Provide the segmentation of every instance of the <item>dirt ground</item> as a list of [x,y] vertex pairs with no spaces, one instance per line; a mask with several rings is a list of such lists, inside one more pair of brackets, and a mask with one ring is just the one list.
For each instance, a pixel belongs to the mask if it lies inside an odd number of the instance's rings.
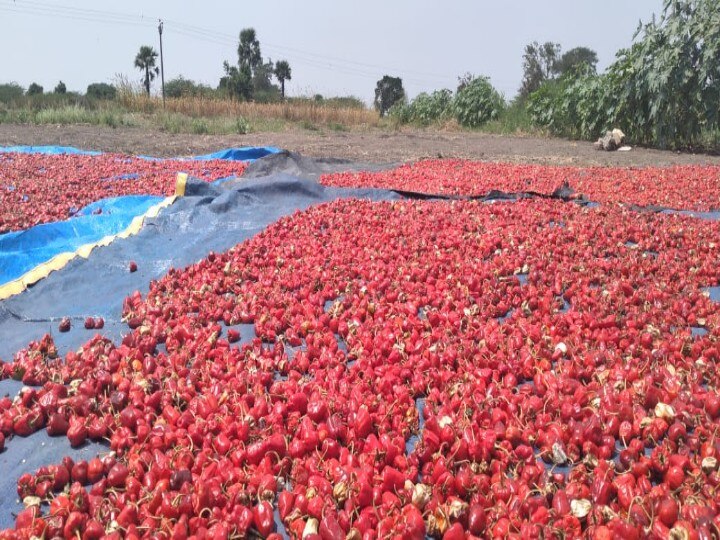
[[594,149],[591,143],[549,138],[504,136],[462,132],[438,132],[419,130],[405,130],[397,132],[375,130],[338,132],[329,130],[313,131],[294,128],[281,132],[218,136],[211,135],[171,134],[139,128],[111,128],[85,125],[59,126],[16,125],[2,124],[0,128],[0,146],[17,145],[66,145],[87,149],[168,157],[205,153],[229,147],[248,146],[274,146],[316,157],[334,157],[377,163],[408,161],[424,158],[453,157],[482,160],[574,165],[638,166],[681,164],[720,164],[720,157],[634,148],[629,152],[601,152]]

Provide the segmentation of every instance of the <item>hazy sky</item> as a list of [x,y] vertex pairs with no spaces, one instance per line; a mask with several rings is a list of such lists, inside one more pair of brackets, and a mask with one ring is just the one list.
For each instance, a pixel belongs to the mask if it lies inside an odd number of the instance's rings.
[[164,18],[165,81],[179,75],[216,86],[225,59],[235,63],[239,29],[250,26],[256,28],[264,57],[289,60],[293,79],[285,84],[288,94],[354,95],[371,102],[376,81],[385,74],[402,76],[408,95],[445,87],[455,89],[458,75],[468,72],[490,76],[492,83],[508,97],[514,96],[520,84],[523,47],[530,41],[556,41],[566,50],[581,45],[597,50],[602,70],[611,62],[617,49],[629,45],[639,20],[646,21],[661,10],[663,0],[543,0],[444,0],[368,0],[353,2],[339,0],[191,1],[183,0],[126,0],[119,2],[88,0],[0,0],[0,82],[16,81],[26,88],[34,80],[50,91],[61,78],[70,90],[84,91],[90,82],[112,82],[119,72],[140,81],[140,74],[133,66],[134,55],[143,43],[158,47],[157,18]]

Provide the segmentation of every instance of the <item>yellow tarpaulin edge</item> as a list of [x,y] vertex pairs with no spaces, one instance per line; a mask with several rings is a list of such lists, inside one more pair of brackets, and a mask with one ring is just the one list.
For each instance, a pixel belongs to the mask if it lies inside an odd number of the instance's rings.
[[180,172],[177,176],[175,195],[166,198],[161,202],[148,209],[143,215],[137,216],[133,219],[126,229],[114,235],[109,235],[96,242],[83,245],[79,247],[74,251],[61,253],[35,267],[16,279],[0,286],[0,301],[22,292],[29,286],[48,276],[51,272],[61,269],[76,257],[88,258],[94,248],[108,245],[118,238],[127,238],[138,233],[141,229],[146,218],[157,217],[161,210],[173,204],[176,199],[184,195],[188,175]]

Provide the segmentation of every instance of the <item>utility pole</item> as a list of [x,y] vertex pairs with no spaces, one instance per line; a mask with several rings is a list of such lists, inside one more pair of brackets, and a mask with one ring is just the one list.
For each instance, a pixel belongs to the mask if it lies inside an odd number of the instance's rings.
[[161,77],[162,91],[163,107],[165,107],[165,94],[164,73],[163,50],[162,36],[163,30],[163,21],[159,18],[159,24],[158,28],[160,41],[160,48],[161,70]]

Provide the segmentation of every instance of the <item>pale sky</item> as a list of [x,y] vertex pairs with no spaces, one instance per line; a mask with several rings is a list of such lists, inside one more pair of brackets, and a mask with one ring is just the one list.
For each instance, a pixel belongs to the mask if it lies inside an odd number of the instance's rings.
[[[158,48],[157,18],[164,18],[163,40],[166,82],[179,74],[215,87],[222,74],[223,59],[235,64],[239,30],[250,25],[256,29],[264,58],[289,60],[293,79],[285,84],[288,95],[355,95],[371,103],[376,81],[386,74],[402,77],[408,96],[445,87],[455,90],[458,76],[466,72],[490,76],[492,84],[508,98],[514,97],[521,82],[523,46],[532,41],[556,41],[566,50],[583,45],[598,51],[600,70],[611,63],[618,48],[628,46],[639,21],[660,13],[663,0],[504,0],[365,0],[359,3],[340,0],[283,0],[249,1],[125,0],[121,2],[90,0],[0,0],[0,82],[15,81],[25,87],[36,81],[50,92],[61,78],[69,90],[84,91],[90,82],[113,82],[117,74],[124,74],[139,82],[141,73],[132,66],[138,48],[145,44]],[[159,79],[152,89],[159,92]]]

